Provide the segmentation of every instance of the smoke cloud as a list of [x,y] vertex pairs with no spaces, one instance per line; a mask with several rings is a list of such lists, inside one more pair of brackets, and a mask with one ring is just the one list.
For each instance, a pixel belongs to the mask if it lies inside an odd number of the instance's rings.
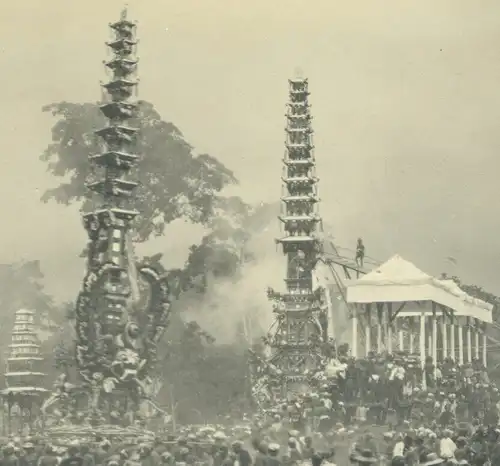
[[272,206],[264,214],[253,220],[251,238],[245,243],[244,250],[254,258],[243,265],[236,276],[224,278],[209,277],[207,291],[204,295],[186,294],[176,304],[182,308],[182,315],[185,320],[196,320],[201,327],[216,339],[216,344],[238,344],[248,346],[257,339],[267,333],[273,321],[272,303],[267,299],[266,291],[268,287],[279,289],[284,286],[285,260],[274,240],[279,236],[279,229],[276,206]]

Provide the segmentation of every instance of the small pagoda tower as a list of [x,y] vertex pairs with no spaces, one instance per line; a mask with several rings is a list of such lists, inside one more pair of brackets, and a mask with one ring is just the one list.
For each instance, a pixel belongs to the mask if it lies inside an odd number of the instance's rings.
[[35,312],[31,310],[21,309],[15,312],[15,320],[12,335],[12,341],[9,347],[9,355],[7,360],[5,377],[6,381],[6,389],[1,393],[8,406],[8,420],[9,432],[11,428],[11,420],[13,408],[17,410],[18,429],[22,430],[25,426],[31,428],[32,415],[39,410],[48,391],[43,386],[46,373],[38,371],[44,359],[41,355],[40,342],[35,321]]
[[286,257],[286,291],[280,294],[269,289],[269,296],[275,303],[274,310],[277,322],[275,334],[269,338],[272,365],[278,369],[284,380],[282,386],[287,391],[293,390],[293,386],[307,384],[307,377],[320,366],[321,343],[326,337],[326,331],[324,327],[324,307],[321,301],[322,294],[315,287],[312,273],[320,252],[321,242],[316,233],[321,220],[317,210],[318,199],[317,186],[318,179],[315,175],[315,161],[313,151],[313,132],[311,124],[308,83],[307,79],[297,78],[289,80],[289,99],[286,116],[286,151],[284,160],[282,205],[279,219],[282,224],[283,237],[276,239]]
[[[100,207],[82,217],[89,237],[88,250],[88,271],[99,273],[102,285],[93,308],[98,310],[103,321],[102,333],[113,334],[113,326],[122,321],[131,289],[128,259],[127,239],[131,224],[138,214],[137,210],[131,208],[133,193],[138,184],[127,179],[127,175],[140,158],[135,152],[137,129],[130,121],[137,116],[138,106],[136,99],[138,81],[135,76],[138,61],[134,54],[137,42],[135,37],[136,23],[127,19],[127,11],[123,10],[119,21],[109,24],[114,38],[107,44],[113,56],[104,64],[110,72],[110,80],[103,85],[103,103],[100,108],[108,123],[104,128],[95,132],[101,142],[101,153],[89,157],[96,169],[97,179],[87,185],[89,189],[98,194],[101,200]],[[88,309],[80,305],[81,316],[77,311],[78,333],[80,340],[77,344],[77,360],[82,374],[87,381],[91,380],[93,371],[99,372],[99,367],[94,364],[93,342],[86,341],[89,336],[87,332]]]

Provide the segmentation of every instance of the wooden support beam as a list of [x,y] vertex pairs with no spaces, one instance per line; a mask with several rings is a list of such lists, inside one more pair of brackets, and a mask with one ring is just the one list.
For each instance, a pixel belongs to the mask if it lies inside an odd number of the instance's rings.
[[[394,313],[391,314],[390,320],[391,324],[397,317],[399,313],[403,310],[407,303],[408,302],[403,302]],[[391,310],[392,308],[392,303],[390,303],[391,305]]]

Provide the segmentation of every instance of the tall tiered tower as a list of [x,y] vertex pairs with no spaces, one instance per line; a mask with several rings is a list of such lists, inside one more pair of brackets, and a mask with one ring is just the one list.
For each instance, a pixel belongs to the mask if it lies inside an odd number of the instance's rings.
[[[76,383],[69,382],[73,372],[67,371],[58,377],[51,397],[44,403],[42,410],[47,417],[60,417],[79,424],[84,423],[87,435],[92,439],[97,432],[108,435],[107,426],[114,424],[114,433],[119,424],[122,438],[138,435],[133,425],[142,418],[144,405],[153,403],[154,391],[154,367],[157,361],[157,346],[168,324],[171,306],[167,272],[161,267],[135,263],[131,234],[134,219],[140,213],[134,209],[133,191],[139,184],[126,178],[139,159],[137,134],[141,123],[136,92],[138,82],[135,76],[138,61],[135,57],[136,23],[128,20],[126,9],[118,22],[109,25],[114,37],[107,45],[113,56],[105,64],[112,74],[109,82],[103,84],[104,94],[100,109],[108,121],[104,128],[95,132],[100,141],[100,153],[89,155],[94,167],[94,179],[88,185],[89,189],[98,194],[99,204],[95,210],[82,216],[89,239],[88,246],[87,273],[77,300],[75,313],[76,347],[75,356],[79,377]],[[50,430],[52,436],[67,435],[67,425],[60,429],[57,421]]]
[[[139,158],[134,152],[138,129],[130,125],[130,119],[136,116],[138,105],[134,98],[138,81],[135,77],[138,60],[134,57],[136,43],[135,34],[136,24],[128,20],[125,9],[119,21],[110,25],[115,37],[112,41],[107,43],[114,56],[104,64],[111,72],[111,80],[102,86],[105,90],[104,101],[101,110],[108,120],[108,126],[95,132],[102,142],[102,153],[89,157],[97,168],[98,180],[88,184],[88,188],[100,195],[102,200],[101,207],[83,217],[85,227],[89,236],[88,253],[88,264],[91,280],[97,279],[92,273],[98,273],[102,284],[100,292],[93,295],[94,305],[104,319],[101,329],[101,334],[115,334],[114,330],[123,320],[131,288],[128,266],[127,236],[132,222],[139,213],[128,205],[137,183],[126,179],[126,175],[137,162]],[[99,371],[96,354],[97,341],[89,341],[88,326],[89,316],[84,306],[79,306],[82,315],[77,315],[78,341],[77,348],[77,357],[81,372],[85,379],[91,380],[92,372]],[[83,299],[89,285],[84,283]]]
[[[136,24],[128,20],[126,9],[119,21],[109,25],[115,38],[107,44],[114,56],[104,64],[112,72],[109,82],[103,84],[104,94],[100,109],[108,121],[106,127],[95,132],[101,141],[101,152],[89,156],[95,168],[93,181],[88,184],[88,188],[99,195],[100,203],[98,208],[82,217],[89,238],[87,272],[76,306],[76,358],[81,384],[75,388],[65,383],[65,374],[58,382],[59,390],[43,407],[48,414],[51,406],[62,401],[77,400],[73,394],[63,397],[57,394],[69,389],[84,394],[83,400],[91,400],[87,409],[88,419],[93,426],[104,425],[108,422],[130,422],[130,416],[125,417],[124,412],[139,413],[141,403],[151,397],[153,367],[157,359],[157,345],[168,323],[170,308],[168,277],[164,270],[156,270],[146,264],[135,264],[130,237],[133,222],[139,212],[134,209],[133,191],[139,184],[126,178],[138,161],[139,104],[136,99],[137,80],[135,76],[138,61],[135,57],[135,38]],[[82,402],[63,408],[68,415],[81,408]]]
[[281,245],[287,261],[286,279],[286,291],[282,293],[269,292],[270,298],[275,301],[275,310],[277,321],[277,331],[270,341],[272,352],[272,361],[284,378],[286,389],[292,389],[290,382],[302,384],[306,382],[307,376],[319,366],[321,353],[321,342],[326,339],[326,331],[323,324],[324,310],[321,304],[321,293],[314,289],[312,272],[321,249],[320,239],[316,235],[318,225],[321,220],[317,212],[318,197],[314,158],[310,109],[308,101],[309,92],[307,79],[289,79],[289,99],[286,117],[286,152],[284,160],[283,191],[281,214],[279,218],[282,223],[284,236],[276,241]]
[[11,422],[12,409],[17,406],[17,429],[22,432],[25,426],[31,429],[31,422],[42,404],[48,391],[43,386],[45,374],[39,370],[43,360],[35,320],[35,311],[21,309],[15,312],[15,319],[6,367],[6,388],[2,392],[3,398],[7,405],[8,427],[9,433],[12,429]]

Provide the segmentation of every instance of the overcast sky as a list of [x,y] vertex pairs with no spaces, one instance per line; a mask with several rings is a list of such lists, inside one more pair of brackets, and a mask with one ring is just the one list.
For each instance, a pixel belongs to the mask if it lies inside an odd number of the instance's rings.
[[[352,247],[358,235],[364,237],[368,255],[383,259],[397,252],[425,270],[436,274],[446,270],[500,293],[498,266],[500,262],[499,168],[500,161],[500,3],[495,0],[303,0],[131,0],[130,15],[139,21],[140,97],[153,102],[164,117],[178,125],[197,150],[211,153],[233,169],[241,181],[239,194],[252,201],[273,201],[279,197],[287,80],[298,66],[309,77],[323,213],[340,245]],[[110,37],[106,24],[118,18],[123,3],[113,0],[29,0],[0,2],[0,81],[3,93],[1,101],[0,152],[3,161],[0,187],[2,220],[0,262],[36,257],[42,260],[49,286],[60,297],[71,297],[77,293],[83,265],[75,259],[85,240],[77,210],[39,203],[40,192],[54,183],[37,157],[50,140],[51,117],[40,112],[42,105],[56,101],[95,101],[100,97],[99,81],[106,77],[101,62],[106,56],[104,41]],[[200,232],[187,226],[182,239],[170,237],[154,245],[172,252],[172,262],[183,260],[183,250]],[[450,255],[458,261],[456,267],[444,259]]]

